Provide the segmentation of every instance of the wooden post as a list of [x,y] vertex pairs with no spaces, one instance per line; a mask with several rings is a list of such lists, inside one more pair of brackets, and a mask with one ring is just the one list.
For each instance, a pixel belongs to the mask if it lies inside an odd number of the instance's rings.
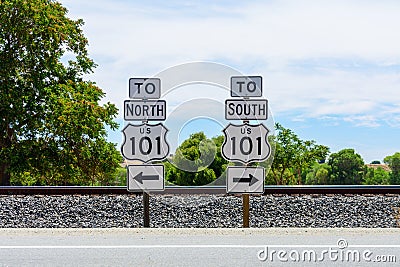
[[[249,228],[249,221],[250,213],[249,209],[250,203],[250,196],[248,193],[244,193],[243,195],[242,193],[243,211],[243,228]],[[249,121],[248,120],[244,120],[243,123],[249,123]],[[247,163],[243,166],[248,167],[248,163]],[[248,97],[245,97],[245,99],[248,99]]]
[[246,193],[244,194],[242,194],[243,206],[243,228],[249,228],[249,219],[250,215],[249,213],[250,199],[250,195]]
[[149,193],[145,192],[143,192],[143,221],[145,229],[150,227],[150,217],[149,204],[149,200],[150,198]]

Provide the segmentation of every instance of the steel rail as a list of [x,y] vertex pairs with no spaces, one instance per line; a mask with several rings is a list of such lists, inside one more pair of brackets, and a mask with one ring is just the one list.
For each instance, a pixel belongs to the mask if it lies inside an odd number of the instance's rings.
[[[285,194],[305,194],[309,195],[316,194],[371,194],[375,195],[386,194],[400,194],[400,185],[390,185],[386,186],[372,185],[320,185],[318,186],[265,186],[264,195]],[[110,195],[108,194],[120,195],[127,194],[142,195],[142,192],[136,192],[132,193],[127,191],[126,187],[122,186],[37,186],[0,186],[0,195]],[[166,186],[165,191],[157,191],[151,192],[152,195],[167,194],[203,194],[208,195],[213,194],[226,195],[226,190],[225,186],[199,186],[195,187],[185,186]]]

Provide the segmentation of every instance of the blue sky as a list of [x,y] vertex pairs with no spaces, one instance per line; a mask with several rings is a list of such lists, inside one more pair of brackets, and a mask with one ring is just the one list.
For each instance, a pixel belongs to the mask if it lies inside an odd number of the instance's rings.
[[[291,129],[303,139],[311,139],[330,147],[332,153],[344,148],[354,148],[366,161],[379,160],[400,150],[398,138],[400,131],[400,36],[398,32],[400,25],[400,2],[387,0],[377,1],[346,0],[330,1],[281,1],[277,0],[263,1],[138,1],[108,0],[92,1],[62,0],[63,4],[69,9],[69,17],[82,18],[85,22],[84,31],[89,40],[90,55],[99,66],[88,78],[96,82],[107,93],[105,100],[116,104],[120,110],[118,121],[123,127],[122,110],[123,101],[128,98],[128,78],[133,77],[151,77],[174,65],[195,61],[209,61],[227,65],[246,75],[262,75],[264,80],[264,97],[268,98],[274,120]],[[172,110],[188,99],[205,98],[212,96],[213,101],[221,101],[230,97],[228,93],[215,88],[190,85],[181,87],[178,92],[167,97],[168,109]],[[175,143],[184,140],[192,131],[204,130],[209,136],[220,134],[223,126],[221,121],[200,118],[191,122],[168,126]],[[110,140],[120,144],[122,140],[121,132],[110,132]],[[193,111],[201,116],[204,109],[201,105],[193,105]]]

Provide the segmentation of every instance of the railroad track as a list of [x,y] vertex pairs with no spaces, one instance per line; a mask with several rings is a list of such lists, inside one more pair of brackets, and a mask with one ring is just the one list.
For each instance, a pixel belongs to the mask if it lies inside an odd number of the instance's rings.
[[[282,194],[286,194],[290,195],[295,194],[368,194],[375,195],[396,194],[400,194],[400,185],[381,186],[375,185],[360,185],[356,186],[352,185],[341,185],[337,186],[329,185],[325,185],[321,186],[265,186],[264,195]],[[80,186],[4,186],[0,188],[0,195],[72,195],[76,194],[89,195],[99,195],[114,194],[118,195],[131,194],[141,195],[141,192],[132,193],[127,191],[126,187],[122,186],[96,186],[92,187]],[[164,191],[159,191],[151,192],[151,194],[204,194],[208,195],[217,194],[226,194],[226,190],[225,186],[200,186],[196,187],[180,186],[167,186]]]

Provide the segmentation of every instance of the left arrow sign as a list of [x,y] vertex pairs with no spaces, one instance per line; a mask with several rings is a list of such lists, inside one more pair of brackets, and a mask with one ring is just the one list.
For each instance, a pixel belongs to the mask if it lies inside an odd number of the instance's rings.
[[143,180],[149,181],[150,180],[159,180],[159,175],[143,175],[143,172],[141,172],[137,174],[133,179],[138,181],[139,183],[143,184]]
[[164,190],[165,185],[164,184],[164,166],[161,164],[157,164],[153,165],[128,165],[127,174],[127,187],[128,191],[133,191],[131,192],[140,191],[160,191]]

